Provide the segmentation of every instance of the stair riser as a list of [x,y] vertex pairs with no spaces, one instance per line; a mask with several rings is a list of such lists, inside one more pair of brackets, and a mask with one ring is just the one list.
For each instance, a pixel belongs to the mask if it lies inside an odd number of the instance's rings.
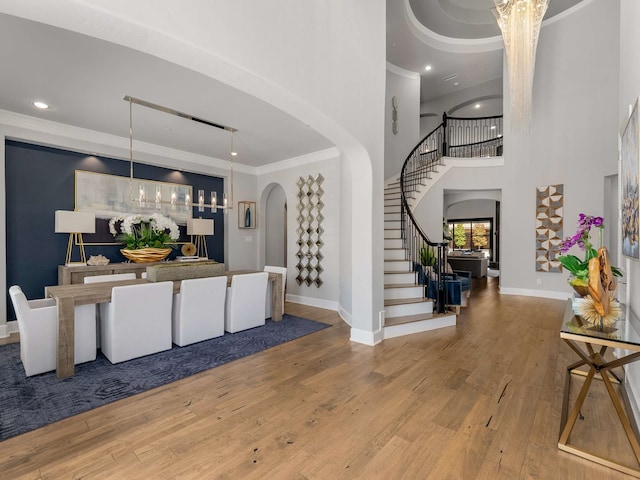
[[384,300],[404,299],[415,298],[419,297],[423,295],[423,287],[419,286],[415,287],[391,288],[384,288]]
[[385,239],[397,239],[401,238],[401,230],[385,230],[384,235]]
[[403,240],[400,238],[395,238],[393,239],[384,239],[384,248],[392,248],[394,249],[399,248],[403,248]]
[[429,301],[424,302],[385,306],[385,317],[396,317],[420,314],[433,312],[433,304]]
[[400,205],[396,205],[398,206],[385,206],[384,209],[384,213],[385,215],[392,214],[396,214],[400,215],[401,213],[401,209]]
[[389,200],[385,199],[384,202],[384,206],[392,206],[397,205],[399,206],[401,202],[399,198],[397,199],[391,199]]
[[456,325],[456,316],[454,315],[444,317],[436,318],[408,324],[384,327],[384,338],[387,339],[405,335],[434,330],[436,329],[448,327]]
[[392,250],[386,249],[384,252],[384,260],[405,260],[405,250],[402,249],[398,250]]
[[384,215],[384,220],[387,221],[400,221],[401,219],[401,213],[399,212],[393,212],[389,213],[385,212]]
[[400,220],[394,220],[386,221],[385,219],[384,224],[384,229],[400,229],[402,225]]
[[384,285],[391,285],[406,284],[415,283],[416,277],[415,273],[384,273]]
[[402,261],[385,261],[384,266],[384,271],[387,272],[403,272],[401,273],[411,272],[411,262],[404,260]]

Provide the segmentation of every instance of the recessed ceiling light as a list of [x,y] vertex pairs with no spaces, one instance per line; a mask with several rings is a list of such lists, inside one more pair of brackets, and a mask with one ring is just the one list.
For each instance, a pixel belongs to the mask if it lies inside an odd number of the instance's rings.
[[39,101],[34,101],[33,104],[36,108],[43,109],[48,109],[49,107],[49,105],[43,102]]
[[492,131],[494,129],[496,129],[496,127],[497,126],[493,125],[491,127]]
[[478,102],[476,105],[475,103],[475,108],[478,109],[480,108],[480,104]]
[[430,71],[432,68],[432,66],[430,65],[426,65],[425,68],[426,71]]
[[238,154],[237,152],[233,151],[229,153],[233,156],[237,156]]
[[454,82],[453,85],[455,86],[459,86],[459,82]]

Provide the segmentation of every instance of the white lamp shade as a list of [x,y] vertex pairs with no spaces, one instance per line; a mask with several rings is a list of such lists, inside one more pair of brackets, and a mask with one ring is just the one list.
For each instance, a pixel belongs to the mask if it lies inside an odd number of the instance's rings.
[[187,220],[187,235],[214,235],[214,223],[212,219],[204,219],[200,218],[196,219],[192,218]]
[[95,233],[95,214],[91,212],[65,211],[55,211],[55,233]]

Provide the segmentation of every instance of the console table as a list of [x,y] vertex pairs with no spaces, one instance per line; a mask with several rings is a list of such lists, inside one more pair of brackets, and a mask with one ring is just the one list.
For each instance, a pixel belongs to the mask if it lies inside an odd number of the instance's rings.
[[[613,369],[626,365],[640,358],[640,339],[638,319],[627,309],[624,318],[619,320],[611,327],[604,327],[602,331],[597,327],[586,326],[581,317],[574,314],[571,300],[568,300],[565,310],[560,335],[563,341],[580,357],[579,361],[568,366],[566,373],[560,435],[558,443],[558,449],[574,454],[633,476],[640,478],[640,469],[626,466],[597,454],[597,444],[593,448],[592,452],[569,444],[570,436],[594,378],[603,381],[620,421],[638,462],[640,465],[640,445],[638,441],[637,428],[623,406],[613,384],[623,387],[621,378],[614,373]],[[570,412],[568,406],[572,378],[575,374],[584,377],[584,383]],[[619,357],[606,361],[605,356],[608,348],[622,349]],[[584,366],[588,367],[588,371],[578,369]]]
[[[106,265],[58,265],[58,285],[79,284],[84,283],[84,278],[88,276],[102,275],[124,273],[135,273],[137,278],[141,278],[141,273],[146,271],[146,267],[154,265],[169,265],[173,264],[178,265],[193,264],[201,261],[196,261],[185,262],[175,261],[169,261],[142,263],[110,263]],[[224,272],[224,267],[221,262],[221,273]],[[210,260],[203,260],[209,262],[213,262]]]

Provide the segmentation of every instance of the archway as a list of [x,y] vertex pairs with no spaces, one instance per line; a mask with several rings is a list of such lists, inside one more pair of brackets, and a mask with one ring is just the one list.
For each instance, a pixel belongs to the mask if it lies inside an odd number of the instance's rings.
[[286,194],[282,186],[278,184],[273,184],[263,194],[265,199],[263,220],[264,230],[264,261],[265,265],[287,267],[287,205]]

